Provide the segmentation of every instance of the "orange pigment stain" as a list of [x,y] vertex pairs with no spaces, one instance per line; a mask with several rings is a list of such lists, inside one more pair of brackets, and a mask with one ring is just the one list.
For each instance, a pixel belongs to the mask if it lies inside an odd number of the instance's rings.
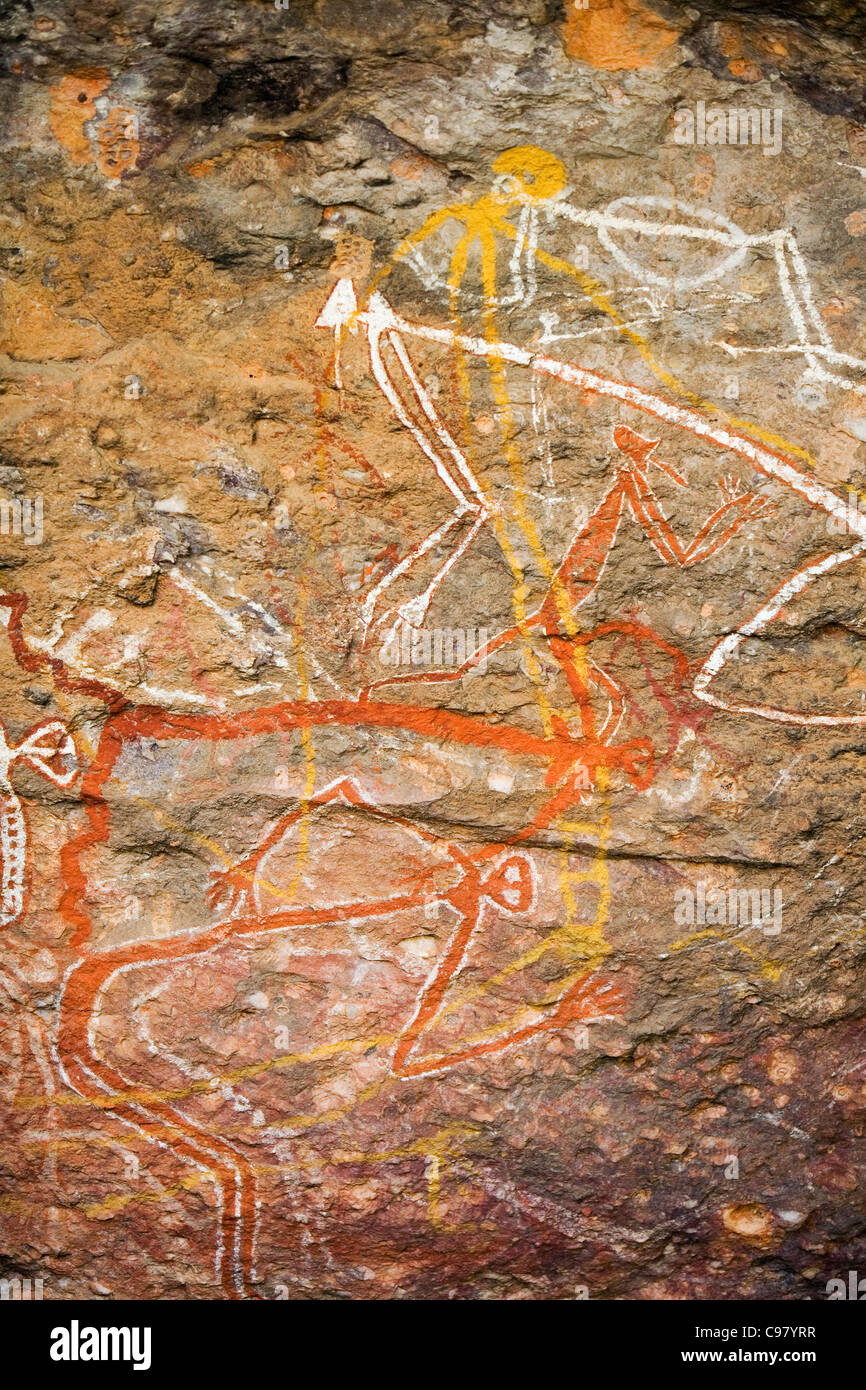
[[74,164],[81,165],[95,163],[104,177],[117,180],[136,167],[140,151],[137,117],[132,109],[122,104],[114,105],[97,125],[92,137],[85,128],[98,117],[96,101],[111,84],[110,74],[104,69],[84,68],[67,75],[51,90],[53,98],[49,116],[51,130]]
[[48,121],[55,137],[67,152],[74,163],[79,165],[92,162],[92,150],[84,129],[85,124],[96,118],[95,101],[110,84],[109,74],[104,69],[84,68],[63,77],[57,86],[51,89],[53,99]]
[[389,167],[390,172],[396,178],[403,179],[413,182],[418,182],[423,178],[426,167],[424,162],[416,158],[402,157],[393,161]]
[[576,8],[572,0],[566,0],[566,18],[563,33],[567,53],[572,57],[604,71],[634,70],[649,66],[678,39],[678,31],[637,0],[609,0],[605,3],[594,0],[589,8]]
[[738,58],[731,61],[728,66],[732,75],[746,82],[756,82],[762,80],[763,76],[762,69],[755,63],[743,58]]

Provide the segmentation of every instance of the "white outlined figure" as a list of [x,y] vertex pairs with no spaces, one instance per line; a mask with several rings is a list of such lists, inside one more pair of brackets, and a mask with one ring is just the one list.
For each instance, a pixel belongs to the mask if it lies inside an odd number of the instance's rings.
[[[723,342],[715,343],[734,358],[744,354],[787,354],[804,358],[807,364],[806,379],[836,385],[866,396],[866,384],[859,384],[827,367],[848,368],[866,374],[866,360],[836,350],[815,303],[807,268],[793,231],[782,229],[770,233],[748,235],[723,215],[665,197],[623,197],[609,204],[603,212],[580,209],[565,201],[551,201],[548,214],[594,230],[601,244],[621,268],[635,280],[674,292],[698,289],[741,267],[751,251],[769,251],[773,256],[778,284],[792,329],[792,340],[759,347],[742,347]],[[722,258],[699,274],[663,276],[653,269],[647,258],[642,259],[618,246],[611,234],[620,231],[657,241],[691,242],[719,248]],[[670,217],[688,217],[690,221],[657,220],[627,215],[627,209],[666,213]]]
[[0,927],[4,927],[17,920],[24,908],[27,879],[27,827],[21,802],[11,783],[11,768],[17,762],[23,762],[61,788],[69,787],[77,775],[78,768],[74,765],[70,768],[63,766],[64,760],[75,759],[75,746],[65,724],[58,720],[50,720],[35,726],[18,746],[8,743],[5,727],[0,720],[0,850],[2,854],[2,884],[0,888]]
[[849,550],[828,555],[805,566],[784,582],[758,612],[736,630],[719,641],[704,663],[694,683],[693,693],[706,703],[726,712],[755,715],[778,722],[802,726],[866,726],[866,714],[843,715],[809,714],[768,706],[738,703],[711,692],[711,684],[730,660],[735,659],[741,644],[750,637],[760,634],[781,614],[786,605],[824,575],[853,560],[862,560],[866,555],[866,538]]
[[[363,322],[367,338],[370,364],[375,380],[401,423],[408,429],[457,504],[451,516],[417,545],[367,594],[362,607],[362,621],[365,634],[371,623],[381,595],[430,551],[436,548],[466,518],[471,516],[471,524],[424,591],[395,610],[395,622],[387,641],[402,621],[419,628],[439,586],[471,544],[492,512],[492,504],[485,496],[462,451],[435,408],[434,403],[417,374],[400,336],[400,322],[383,295],[372,294],[367,310],[359,316],[353,283],[341,278],[336,285],[316,322],[319,327],[333,327],[337,344],[347,325],[353,333],[355,322]],[[420,411],[420,420],[410,414],[383,359],[383,345],[391,349]]]

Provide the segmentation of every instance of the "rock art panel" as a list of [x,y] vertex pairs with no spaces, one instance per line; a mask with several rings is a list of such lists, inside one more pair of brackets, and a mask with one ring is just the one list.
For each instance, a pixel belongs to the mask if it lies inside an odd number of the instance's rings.
[[4,1269],[57,1299],[515,1298],[812,1299],[864,1259],[862,1054],[866,484],[866,345],[860,323],[866,263],[858,231],[864,117],[851,83],[862,67],[854,28],[833,29],[832,52],[792,12],[769,19],[639,4],[344,6],[154,6],[89,17],[61,2],[44,23],[14,9],[0,21],[14,58],[4,83],[7,108],[0,568],[0,884]]

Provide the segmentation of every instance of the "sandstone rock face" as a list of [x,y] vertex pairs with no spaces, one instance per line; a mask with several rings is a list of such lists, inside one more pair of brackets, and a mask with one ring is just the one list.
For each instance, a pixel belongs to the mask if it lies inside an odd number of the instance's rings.
[[866,340],[866,101],[857,7],[800,4],[762,15],[740,6],[526,0],[140,0],[4,3],[3,235],[0,846],[2,850],[2,1274],[41,1280],[49,1298],[813,1298],[866,1262],[863,1150],[864,835],[866,831]]

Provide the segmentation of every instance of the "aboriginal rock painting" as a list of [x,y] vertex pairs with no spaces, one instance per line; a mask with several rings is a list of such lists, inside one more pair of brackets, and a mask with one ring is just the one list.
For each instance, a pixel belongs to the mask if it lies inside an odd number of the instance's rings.
[[[857,685],[839,706],[839,683],[802,685],[778,652],[792,615],[803,624],[832,601],[866,552],[866,516],[818,478],[810,406],[832,392],[853,400],[866,393],[866,363],[833,346],[792,231],[747,234],[722,215],[659,197],[620,197],[599,212],[577,205],[561,160],[530,145],[497,156],[487,192],[436,211],[369,276],[353,277],[339,258],[308,325],[318,342],[333,334],[333,360],[320,383],[320,453],[352,464],[377,497],[385,487],[384,468],[342,428],[358,394],[377,401],[403,450],[405,483],[435,494],[434,515],[383,554],[361,556],[350,604],[352,688],[298,629],[291,636],[302,671],[297,695],[241,709],[176,710],[177,701],[143,703],[113,687],[112,677],[29,637],[26,595],[7,596],[8,638],[22,673],[42,673],[71,716],[39,722],[15,744],[2,734],[2,922],[6,929],[27,914],[27,825],[13,778],[22,763],[74,803],[74,828],[58,846],[66,966],[49,1025],[22,1025],[14,1046],[36,1057],[45,1083],[41,1100],[10,1084],[17,1103],[46,1114],[43,1149],[56,1165],[76,1138],[122,1158],[124,1179],[98,1212],[115,1218],[166,1193],[206,1204],[207,1249],[174,1215],[200,1290],[231,1298],[273,1297],[286,1261],[298,1268],[326,1248],[327,1172],[396,1164],[438,1238],[457,1228],[440,1214],[443,1183],[480,1184],[506,1202],[471,1145],[481,1104],[460,1123],[441,1125],[435,1096],[489,1076],[505,1093],[551,1046],[584,1047],[598,1029],[628,1021],[640,970],[639,953],[623,956],[624,918],[612,864],[623,816],[633,825],[688,747],[724,760],[730,722],[816,729],[866,725]],[[758,263],[777,318],[777,337],[750,342],[745,270]],[[430,631],[484,629],[484,641],[437,666]],[[707,347],[696,379],[677,369],[679,335],[698,316]],[[209,604],[233,633],[231,604],[202,593],[202,572],[178,563],[171,580]],[[752,366],[774,357],[788,374],[789,394],[764,400]],[[213,833],[208,807],[230,805],[236,843],[229,847]],[[355,1118],[378,1106],[381,1142],[362,1151]],[[771,527],[791,565],[774,574],[761,556]],[[748,969],[773,980],[781,966],[746,945]],[[291,1222],[273,1220],[285,1174],[294,1183]],[[195,1002],[208,979],[217,1014],[201,1030]],[[245,982],[246,1008],[220,1004],[223,981]],[[386,650],[411,653],[409,662],[383,663]],[[23,986],[11,974],[3,985],[13,1000]],[[401,1118],[408,1087],[417,1114]]]

